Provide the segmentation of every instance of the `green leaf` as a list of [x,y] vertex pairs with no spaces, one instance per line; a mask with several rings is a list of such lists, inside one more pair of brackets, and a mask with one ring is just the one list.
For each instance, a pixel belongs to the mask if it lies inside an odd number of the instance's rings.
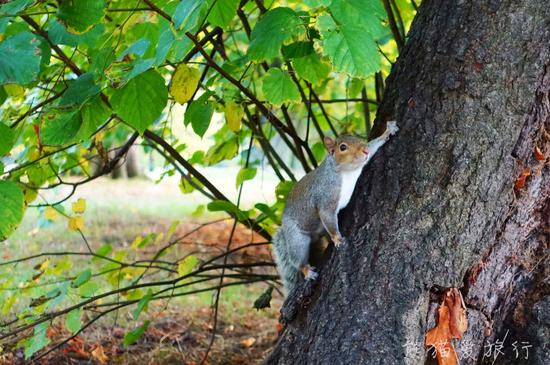
[[277,224],[280,224],[280,218],[276,215],[274,210],[266,204],[262,203],[257,203],[256,205],[255,203],[255,208],[259,210],[274,222]]
[[0,106],[5,102],[8,96],[8,95],[4,87],[0,85]]
[[326,79],[329,74],[331,70],[331,65],[321,60],[318,54],[313,53],[302,57],[296,58],[292,61],[294,66],[295,70],[299,76],[308,81],[312,84],[317,84]]
[[99,86],[95,84],[92,73],[85,73],[72,82],[63,95],[59,105],[62,106],[66,106],[78,104],[82,104],[90,98],[99,94],[100,90]]
[[229,160],[233,158],[237,155],[239,148],[239,142],[237,137],[234,137],[227,140],[216,143],[214,146],[210,147],[206,154],[205,159],[206,164],[210,166],[224,160]]
[[257,169],[255,168],[241,168],[237,175],[236,180],[236,187],[239,187],[244,181],[251,180],[256,176]]
[[288,74],[279,69],[271,68],[263,79],[262,89],[267,100],[274,105],[280,105],[289,102],[297,102],[301,101],[299,91],[296,85]]
[[191,273],[197,265],[198,265],[199,261],[197,257],[193,255],[190,255],[186,257],[178,264],[178,274],[181,278],[181,276],[185,276]]
[[92,281],[88,281],[78,288],[79,294],[82,297],[87,298],[91,297],[97,293],[101,288],[99,284],[99,283]]
[[80,110],[82,119],[82,124],[76,139],[81,140],[87,140],[95,133],[100,126],[104,124],[111,115],[111,111],[99,96],[96,96],[85,103]]
[[202,95],[200,99],[195,100],[189,104],[185,112],[184,117],[185,123],[187,126],[190,122],[195,133],[201,137],[203,137],[207,130],[210,124],[214,109],[211,103],[202,99],[201,101]]
[[74,110],[76,111],[61,113],[56,111],[48,113],[44,116],[45,122],[41,129],[42,142],[46,145],[51,146],[63,145],[72,142],[76,136],[82,124],[81,116],[79,110]]
[[0,6],[0,18],[3,17],[8,16],[12,16],[17,14],[29,6],[35,1],[32,0],[12,0],[14,1],[9,1],[9,2]]
[[105,9],[105,0],[60,0],[57,13],[58,19],[62,21],[69,32],[76,34],[81,34],[86,32],[102,19]]
[[204,0],[186,0],[180,2],[176,8],[172,19],[175,27],[185,32],[192,32],[196,31],[198,27],[205,17],[208,10],[208,2]]
[[148,307],[148,303],[149,303],[153,296],[153,292],[150,288],[145,295],[141,298],[137,305],[137,306],[133,312],[133,320],[137,320],[141,312],[145,310],[146,311]]
[[380,57],[378,53],[376,44],[372,34],[364,31],[361,27],[354,24],[344,24],[338,27],[333,19],[327,15],[322,15],[318,20],[323,38],[324,53],[329,56],[333,65],[336,70],[347,73],[353,76],[365,78],[369,76],[380,69]]
[[233,18],[235,17],[240,0],[216,0],[212,8],[208,17],[209,22],[213,25],[218,26],[225,30],[228,26]]
[[247,218],[246,213],[239,209],[236,205],[231,202],[223,200],[215,200],[207,204],[207,210],[214,212],[219,211],[223,211],[235,216],[237,216],[239,220],[243,220]]
[[40,66],[42,51],[40,45],[40,41],[34,34],[25,31],[10,37],[0,43],[0,78],[0,85],[14,83],[23,85],[28,84],[37,78],[40,70]]
[[141,38],[128,47],[128,48],[119,55],[117,59],[119,62],[123,60],[127,55],[132,54],[142,57],[148,49],[151,43],[151,41],[145,38]]
[[7,126],[0,122],[0,157],[9,153],[11,150],[15,142],[15,138],[16,136],[13,130]]
[[295,42],[288,45],[282,47],[282,53],[285,58],[288,59],[303,57],[314,53],[313,42],[307,41],[298,41],[300,42]]
[[0,241],[6,239],[17,227],[23,217],[24,203],[24,194],[15,182],[0,180]]
[[292,39],[293,37],[304,33],[305,29],[302,21],[292,9],[284,7],[278,7],[267,12],[257,24],[251,32],[250,45],[248,52],[250,59],[257,61],[261,61],[270,59],[279,56],[281,47],[285,41]]
[[132,79],[124,86],[114,92],[111,98],[111,104],[115,112],[127,123],[141,133],[142,133],[160,116],[168,100],[168,92],[164,80],[160,74],[154,70],[150,70]]
[[275,193],[278,200],[286,200],[286,198],[291,189],[295,186],[295,182],[291,181],[282,181],[276,186]]
[[23,344],[25,349],[24,352],[25,358],[28,359],[35,353],[43,348],[49,343],[49,339],[46,336],[46,331],[49,325],[48,321],[35,325],[33,336],[25,340]]
[[87,282],[91,279],[92,273],[90,269],[86,269],[78,274],[76,278],[71,282],[71,287],[76,288],[80,287],[82,285]]
[[[105,244],[95,251],[96,255],[101,256],[108,257],[108,256],[112,251],[113,249],[111,244]],[[94,256],[92,259],[94,261],[99,261],[102,259]]]
[[73,334],[77,333],[82,327],[82,323],[81,319],[82,315],[82,308],[76,308],[69,312],[67,315],[65,323],[66,328]]
[[149,319],[142,324],[142,325],[131,331],[126,334],[125,335],[123,341],[124,346],[128,346],[138,341],[139,339],[147,329],[150,323]]
[[365,32],[371,34],[374,39],[376,39],[384,35],[386,30],[382,22],[386,19],[386,13],[381,1],[377,0],[333,0],[329,8],[332,15],[338,24],[347,26],[351,25],[357,28],[361,28]]

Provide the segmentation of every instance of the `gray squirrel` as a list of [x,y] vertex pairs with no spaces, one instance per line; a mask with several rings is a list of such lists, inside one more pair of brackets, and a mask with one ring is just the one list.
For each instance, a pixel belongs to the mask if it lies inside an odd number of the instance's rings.
[[324,137],[324,142],[329,154],[317,168],[304,176],[293,188],[289,193],[283,214],[281,227],[273,239],[275,258],[278,271],[283,281],[285,295],[290,294],[295,287],[303,280],[314,280],[318,277],[316,270],[309,262],[310,248],[327,232],[336,247],[342,245],[343,239],[340,233],[338,223],[338,212],[348,204],[362,170],[377,151],[393,135],[397,133],[398,129],[396,122],[392,121],[387,124],[387,130],[379,137],[369,142],[364,139],[349,135],[342,135],[335,140],[328,137]]

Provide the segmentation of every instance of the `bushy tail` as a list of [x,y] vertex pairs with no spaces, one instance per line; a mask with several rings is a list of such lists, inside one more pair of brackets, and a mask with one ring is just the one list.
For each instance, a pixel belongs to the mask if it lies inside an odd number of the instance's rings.
[[284,291],[285,297],[295,289],[304,278],[303,273],[295,267],[292,262],[290,253],[288,251],[288,246],[285,242],[284,232],[280,231],[273,237],[273,245],[275,256],[275,260],[277,265],[277,269],[284,285]]

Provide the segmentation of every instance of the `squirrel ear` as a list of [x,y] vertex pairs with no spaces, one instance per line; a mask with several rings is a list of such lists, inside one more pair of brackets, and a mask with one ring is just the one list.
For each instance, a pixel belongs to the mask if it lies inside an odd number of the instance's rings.
[[336,143],[335,140],[329,137],[324,137],[324,142],[325,146],[330,153],[332,153],[334,152],[334,148]]

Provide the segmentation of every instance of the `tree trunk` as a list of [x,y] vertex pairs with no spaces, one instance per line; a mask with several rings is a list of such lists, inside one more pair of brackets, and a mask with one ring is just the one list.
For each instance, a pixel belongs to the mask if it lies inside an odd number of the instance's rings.
[[129,179],[139,177],[142,175],[142,172],[139,153],[136,147],[131,147],[126,156],[125,169],[126,167],[127,176]]
[[[424,348],[424,335],[433,325],[441,288],[456,287],[462,292],[467,308],[469,326],[464,338],[456,343],[461,364],[494,363],[514,363],[549,364],[550,284],[549,252],[550,238],[550,163],[535,159],[534,151],[537,146],[547,157],[550,153],[550,57],[550,8],[545,0],[443,1],[425,0],[411,28],[408,42],[388,79],[386,93],[378,117],[383,120],[396,119],[401,129],[395,138],[386,144],[362,174],[351,203],[340,215],[340,225],[347,242],[345,247],[330,254],[308,306],[300,309],[295,319],[287,325],[267,363],[290,364],[418,364],[434,362]],[[530,172],[523,187],[518,177],[526,171]],[[502,347],[493,346],[504,340]]]

